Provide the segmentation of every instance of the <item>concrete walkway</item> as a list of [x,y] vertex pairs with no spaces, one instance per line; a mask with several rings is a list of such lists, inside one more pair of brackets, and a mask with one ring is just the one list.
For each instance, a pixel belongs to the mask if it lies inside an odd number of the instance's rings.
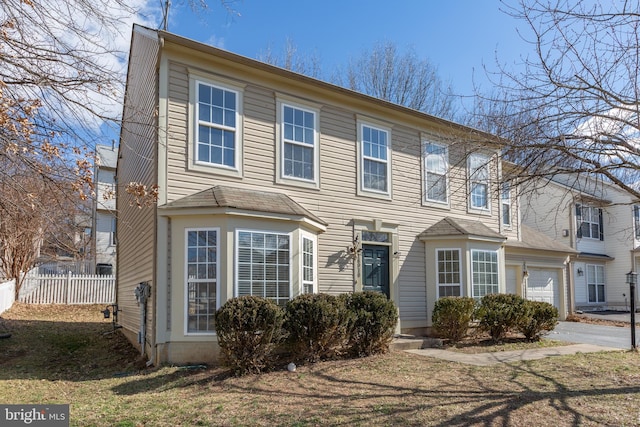
[[590,353],[604,351],[621,351],[621,348],[607,347],[589,344],[574,344],[570,345],[535,349],[471,354],[432,348],[403,350],[409,353],[477,366],[490,366],[498,364],[540,359],[549,357],[581,353]]

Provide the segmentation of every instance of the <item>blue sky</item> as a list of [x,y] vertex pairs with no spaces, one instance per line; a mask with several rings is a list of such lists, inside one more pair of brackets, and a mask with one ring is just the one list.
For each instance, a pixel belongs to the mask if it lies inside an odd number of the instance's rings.
[[419,57],[427,59],[438,68],[441,77],[451,83],[457,94],[472,95],[474,81],[485,89],[489,89],[483,65],[496,70],[496,59],[510,67],[519,64],[521,58],[531,51],[531,47],[518,36],[517,27],[524,28],[524,24],[500,11],[501,3],[497,0],[403,0],[399,1],[365,0],[240,0],[232,4],[240,16],[229,14],[217,0],[209,0],[210,11],[194,15],[185,4],[174,0],[170,15],[169,32],[214,45],[244,56],[255,58],[269,47],[275,52],[281,52],[288,39],[292,41],[302,56],[314,55],[319,58],[325,75],[331,75],[337,65],[343,65],[379,41],[391,41],[401,48],[412,47]]

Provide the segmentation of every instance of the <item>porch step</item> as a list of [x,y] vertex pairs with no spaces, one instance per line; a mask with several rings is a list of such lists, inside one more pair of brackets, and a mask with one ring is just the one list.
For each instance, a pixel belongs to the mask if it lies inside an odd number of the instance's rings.
[[439,348],[443,346],[443,340],[438,338],[426,337],[419,337],[407,335],[401,335],[395,337],[392,341],[390,347],[393,350],[397,350],[399,351],[408,350],[430,348]]

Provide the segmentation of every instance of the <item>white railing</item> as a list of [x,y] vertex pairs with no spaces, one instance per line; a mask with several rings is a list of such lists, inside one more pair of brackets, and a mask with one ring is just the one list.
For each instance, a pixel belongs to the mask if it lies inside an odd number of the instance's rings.
[[15,300],[15,280],[11,280],[0,284],[0,314],[1,314],[12,306]]
[[71,305],[82,304],[113,304],[115,300],[115,278],[111,276],[75,275],[70,274],[64,275],[38,275],[28,274],[23,283],[18,301],[30,304],[67,304]]

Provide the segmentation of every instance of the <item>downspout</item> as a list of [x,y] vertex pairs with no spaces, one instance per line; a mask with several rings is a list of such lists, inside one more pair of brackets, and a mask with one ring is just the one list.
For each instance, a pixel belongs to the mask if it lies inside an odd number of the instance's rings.
[[138,342],[141,346],[141,355],[144,356],[146,351],[145,345],[146,343],[146,323],[147,305],[147,301],[151,294],[151,288],[148,282],[142,282],[135,288],[134,292],[138,305],[140,308],[140,329],[138,333]]

